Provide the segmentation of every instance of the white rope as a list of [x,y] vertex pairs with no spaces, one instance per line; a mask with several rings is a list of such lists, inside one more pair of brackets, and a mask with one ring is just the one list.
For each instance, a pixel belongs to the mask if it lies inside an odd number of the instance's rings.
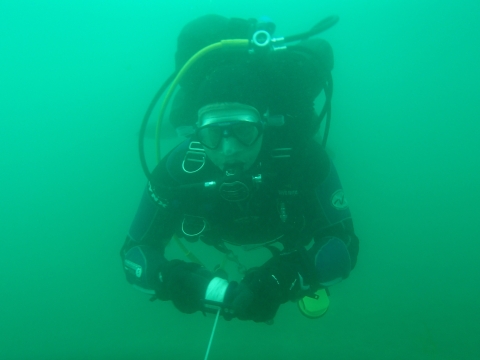
[[220,313],[221,309],[219,306],[216,316],[216,317],[212,331],[209,342],[208,346],[204,360],[207,360],[208,358],[209,353],[211,346],[213,338],[216,328]]

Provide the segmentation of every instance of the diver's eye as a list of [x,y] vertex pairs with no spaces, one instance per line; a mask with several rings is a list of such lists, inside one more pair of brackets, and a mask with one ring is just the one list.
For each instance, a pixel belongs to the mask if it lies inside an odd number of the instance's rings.
[[244,122],[236,124],[232,127],[233,134],[239,141],[245,145],[251,145],[257,138],[259,134],[259,131],[255,124],[248,122]]
[[208,148],[213,149],[217,148],[222,140],[224,129],[219,126],[207,126],[199,129],[197,133],[199,142]]

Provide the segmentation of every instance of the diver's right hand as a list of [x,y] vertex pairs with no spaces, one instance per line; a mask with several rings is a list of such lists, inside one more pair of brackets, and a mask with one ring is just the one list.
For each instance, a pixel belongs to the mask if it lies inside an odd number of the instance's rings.
[[214,277],[213,274],[204,267],[198,264],[179,260],[171,260],[162,266],[159,277],[161,285],[157,295],[162,300],[171,300],[177,309],[185,313],[193,313],[203,309],[205,296],[208,286]]

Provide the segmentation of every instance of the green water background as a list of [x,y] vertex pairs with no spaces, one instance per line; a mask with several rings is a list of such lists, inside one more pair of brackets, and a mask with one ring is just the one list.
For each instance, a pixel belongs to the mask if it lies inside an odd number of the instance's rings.
[[362,245],[358,265],[348,280],[332,289],[331,306],[324,318],[314,321],[301,317],[294,303],[281,307],[273,326],[236,321],[219,321],[209,359],[295,359],[311,357],[325,359],[480,359],[479,260],[480,146],[480,1],[449,1],[269,1],[48,1],[0,1],[0,228],[2,236],[0,243],[0,359],[203,359],[213,324],[213,317],[180,314],[170,303],[151,302],[125,282],[118,253],[134,214],[145,182],[137,159],[136,136],[143,113],[155,91],[172,70],[177,33],[187,21],[209,12],[238,17],[270,16],[275,20],[279,36],[305,31],[326,15],[339,14],[341,21],[324,35],[335,50],[333,120],[329,145],[341,176]]

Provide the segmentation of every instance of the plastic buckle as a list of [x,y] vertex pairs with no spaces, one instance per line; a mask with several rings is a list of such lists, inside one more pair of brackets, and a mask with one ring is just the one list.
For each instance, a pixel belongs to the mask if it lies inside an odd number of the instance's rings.
[[182,167],[183,171],[190,174],[195,173],[199,171],[204,167],[206,160],[206,156],[205,151],[201,143],[195,141],[191,141],[189,145],[189,149],[186,153],[184,159],[182,163]]

